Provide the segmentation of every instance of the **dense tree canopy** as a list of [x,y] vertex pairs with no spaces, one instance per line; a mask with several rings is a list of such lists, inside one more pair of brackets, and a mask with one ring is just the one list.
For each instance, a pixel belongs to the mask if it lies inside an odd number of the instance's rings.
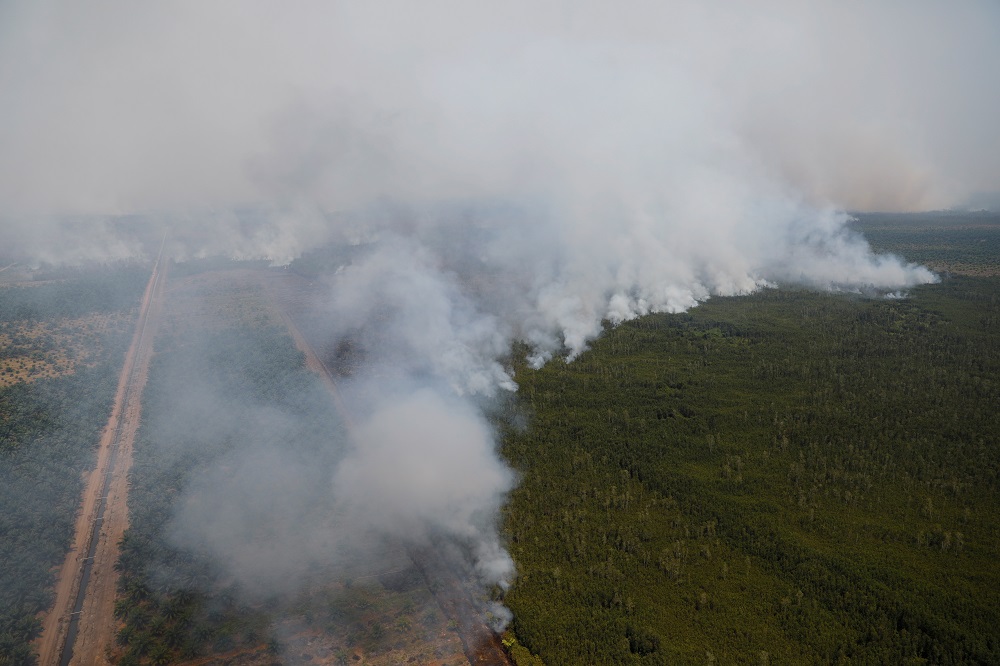
[[520,575],[508,598],[519,640],[551,665],[728,662],[994,663],[1000,660],[1000,582],[994,563],[998,555],[1000,450],[1000,383],[1000,278],[951,275],[897,299],[772,288],[748,297],[714,299],[683,315],[653,315],[614,328],[574,363],[553,362],[538,371],[518,366],[519,399],[498,413],[498,424],[528,422],[528,428],[505,426],[504,453],[524,475],[509,504],[505,525]]

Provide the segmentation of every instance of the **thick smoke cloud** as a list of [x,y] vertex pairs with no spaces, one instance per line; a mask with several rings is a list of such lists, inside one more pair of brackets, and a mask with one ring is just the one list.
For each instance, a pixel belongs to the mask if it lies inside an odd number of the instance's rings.
[[[375,197],[433,198],[517,192],[580,194],[598,163],[602,186],[626,195],[635,171],[649,175],[641,185],[662,187],[662,176],[742,159],[736,173],[764,173],[813,202],[847,208],[916,209],[961,203],[971,192],[996,190],[1000,177],[996,117],[1000,101],[991,70],[1000,57],[1000,9],[987,0],[954,6],[936,2],[718,3],[528,3],[393,2],[355,3],[180,2],[154,6],[104,0],[86,5],[44,1],[4,3],[0,10],[0,85],[6,102],[0,113],[0,195],[5,215],[36,213],[114,213],[304,200],[338,210]],[[608,182],[600,171],[621,175],[618,183]]]
[[355,434],[357,449],[339,466],[333,484],[349,503],[357,504],[359,514],[367,517],[371,527],[420,542],[428,525],[466,540],[475,545],[477,564],[491,575],[500,575],[499,580],[510,574],[511,561],[497,546],[493,523],[496,509],[512,482],[512,474],[496,464],[492,434],[478,413],[463,402],[447,398],[428,388],[419,388],[412,392],[390,397],[376,407],[368,420]]
[[[111,216],[140,213],[150,229],[169,230],[168,250],[178,259],[219,253],[285,262],[331,239],[367,248],[326,285],[329,345],[348,343],[364,349],[364,365],[345,391],[357,421],[346,452],[322,479],[270,448],[251,452],[221,481],[207,472],[177,523],[177,539],[229,560],[244,579],[288,579],[299,558],[320,558],[329,545],[322,534],[305,546],[283,537],[296,554],[252,546],[261,520],[285,526],[323,510],[345,524],[417,541],[436,532],[470,545],[485,582],[507,582],[513,572],[495,532],[496,511],[514,480],[497,458],[480,402],[516,388],[504,360],[515,340],[528,342],[534,363],[582,353],[607,320],[615,324],[651,312],[681,312],[714,295],[734,295],[785,282],[829,289],[899,289],[935,279],[926,269],[872,253],[864,239],[846,229],[847,209],[926,209],[961,204],[973,193],[995,191],[1000,183],[1000,88],[991,84],[1000,54],[1000,9],[992,2],[825,3],[573,2],[435,2],[233,2],[125,3],[8,2],[0,6],[0,218],[8,251],[45,261],[119,258],[142,253],[141,244],[118,235]],[[263,469],[276,471],[263,495],[245,491]]]
[[510,327],[495,315],[479,310],[471,295],[428,249],[412,240],[387,239],[379,243],[378,250],[337,276],[332,285],[329,306],[333,312],[328,328],[329,337],[346,340],[361,330],[376,335],[354,343],[363,344],[373,366],[372,371],[382,377],[398,380],[419,376],[444,382],[458,395],[478,394],[491,395],[499,388],[514,389],[514,384],[497,359],[507,352],[511,339]]

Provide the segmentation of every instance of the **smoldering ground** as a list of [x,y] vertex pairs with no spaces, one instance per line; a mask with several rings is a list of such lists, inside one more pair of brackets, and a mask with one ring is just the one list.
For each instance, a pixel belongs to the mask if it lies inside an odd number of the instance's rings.
[[[496,531],[496,513],[514,479],[498,457],[481,402],[516,389],[505,359],[514,340],[527,342],[534,363],[580,354],[603,327],[651,312],[680,312],[708,298],[792,283],[827,289],[896,291],[935,279],[931,272],[895,257],[874,255],[863,238],[847,230],[845,209],[917,209],[953,205],[1000,182],[999,90],[989,83],[1000,54],[1000,17],[994,3],[796,3],[777,0],[752,7],[737,3],[458,3],[180,3],[153,6],[119,3],[9,2],[0,7],[0,86],[6,93],[0,120],[0,196],[4,238],[24,255],[51,261],[115,258],[144,252],[112,223],[114,215],[141,212],[149,228],[169,230],[168,249],[177,259],[215,254],[286,261],[330,241],[362,249],[325,283],[326,295],[315,304],[331,348],[347,340],[363,349],[365,360],[344,390],[357,420],[356,430],[300,450],[283,446],[287,437],[261,424],[251,445],[194,480],[172,524],[176,543],[229,564],[233,576],[276,590],[347,542],[370,542],[369,533],[419,540],[432,532],[466,543],[487,584],[508,581],[513,573]],[[281,411],[230,424],[295,421]]]
[[[269,305],[266,290],[253,282],[280,279],[247,271],[175,277],[144,407],[144,425],[136,456],[132,490],[133,530],[125,549],[129,562],[140,564],[143,584],[170,595],[196,589],[212,593],[194,620],[207,623],[232,611],[233,599],[276,610],[270,631],[293,649],[302,632],[332,623],[326,645],[355,644],[359,622],[354,602],[394,607],[408,618],[404,637],[399,636],[396,617],[391,616],[392,645],[443,632],[447,624],[426,589],[412,590],[410,579],[423,580],[409,553],[450,551],[460,573],[482,590],[509,581],[513,566],[496,533],[497,510],[514,476],[497,461],[491,429],[477,410],[432,381],[382,377],[366,371],[357,380],[340,380],[352,425],[347,427],[318,376],[295,364],[298,359]],[[364,588],[378,579],[392,592],[369,601]],[[362,639],[366,649],[385,651],[386,641]],[[126,570],[126,589],[136,583],[131,564]],[[379,612],[365,605],[368,626]],[[503,607],[492,606],[492,616],[503,617]],[[257,322],[248,331],[243,320]]]

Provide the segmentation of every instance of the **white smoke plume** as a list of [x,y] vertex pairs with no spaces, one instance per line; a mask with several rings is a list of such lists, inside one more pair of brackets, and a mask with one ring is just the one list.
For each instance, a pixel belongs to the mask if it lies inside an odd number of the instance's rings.
[[790,186],[790,195],[845,208],[918,209],[959,203],[971,192],[996,190],[1000,181],[996,116],[1000,102],[991,69],[1000,54],[998,8],[991,0],[971,0],[956,7],[933,1],[711,3],[633,1],[611,7],[605,3],[564,1],[465,3],[454,1],[299,2],[292,7],[263,1],[149,4],[102,0],[84,6],[58,0],[44,0],[0,5],[0,84],[5,102],[0,113],[0,192],[4,216],[47,213],[116,213],[228,209],[236,203],[319,202],[327,209],[349,208],[377,197],[429,199],[505,194],[585,196],[597,185],[626,199],[676,184],[675,177],[723,167],[742,183],[750,173]]
[[[504,360],[514,340],[528,342],[534,363],[582,353],[603,327],[652,312],[680,312],[714,295],[744,294],[770,285],[794,283],[825,289],[900,289],[936,279],[927,269],[872,252],[863,238],[847,230],[845,209],[911,210],[960,204],[972,193],[994,191],[1000,183],[1000,87],[992,84],[1000,54],[1000,7],[987,0],[961,3],[915,2],[534,2],[183,2],[154,4],[102,0],[84,4],[49,0],[0,4],[0,232],[10,250],[53,261],[126,256],[136,247],[110,233],[109,216],[141,212],[155,229],[169,228],[173,256],[267,257],[281,264],[326,241],[366,243],[367,253],[330,279],[326,304],[331,344],[348,339],[364,348],[366,362],[349,395],[360,422],[349,450],[328,479],[329,511],[414,540],[432,528],[473,544],[484,581],[507,581],[512,570],[492,524],[513,476],[498,460],[479,402],[516,387]],[[214,516],[199,523],[197,506],[182,521],[205,548],[236,542],[254,504],[233,493]],[[257,577],[282,554],[244,550],[243,568]],[[281,487],[281,521],[316,507]],[[74,227],[72,244],[60,232],[70,215],[90,215]],[[284,463],[265,451],[256,458],[281,471]],[[101,235],[86,235],[95,219]]]
[[390,397],[374,408],[370,416],[354,435],[356,448],[339,467],[334,477],[334,486],[347,503],[348,513],[357,504],[357,514],[367,517],[369,527],[418,542],[423,539],[429,526],[472,543],[476,549],[476,563],[491,582],[506,581],[511,572],[510,558],[498,546],[494,526],[496,508],[512,485],[512,473],[497,464],[492,434],[478,413],[466,403],[444,396],[428,388],[420,388],[412,392]]

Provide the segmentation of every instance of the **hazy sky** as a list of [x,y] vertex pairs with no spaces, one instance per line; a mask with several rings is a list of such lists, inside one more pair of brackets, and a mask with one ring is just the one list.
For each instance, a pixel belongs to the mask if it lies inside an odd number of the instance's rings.
[[855,209],[921,209],[959,204],[973,191],[1000,189],[1000,85],[1000,5],[992,0],[959,2],[502,2],[171,2],[167,3],[7,1],[0,7],[0,214],[173,210],[304,199],[327,208],[351,207],[374,197],[446,197],[588,187],[590,177],[670,179],[673,170],[724,164],[790,189],[811,202]]

